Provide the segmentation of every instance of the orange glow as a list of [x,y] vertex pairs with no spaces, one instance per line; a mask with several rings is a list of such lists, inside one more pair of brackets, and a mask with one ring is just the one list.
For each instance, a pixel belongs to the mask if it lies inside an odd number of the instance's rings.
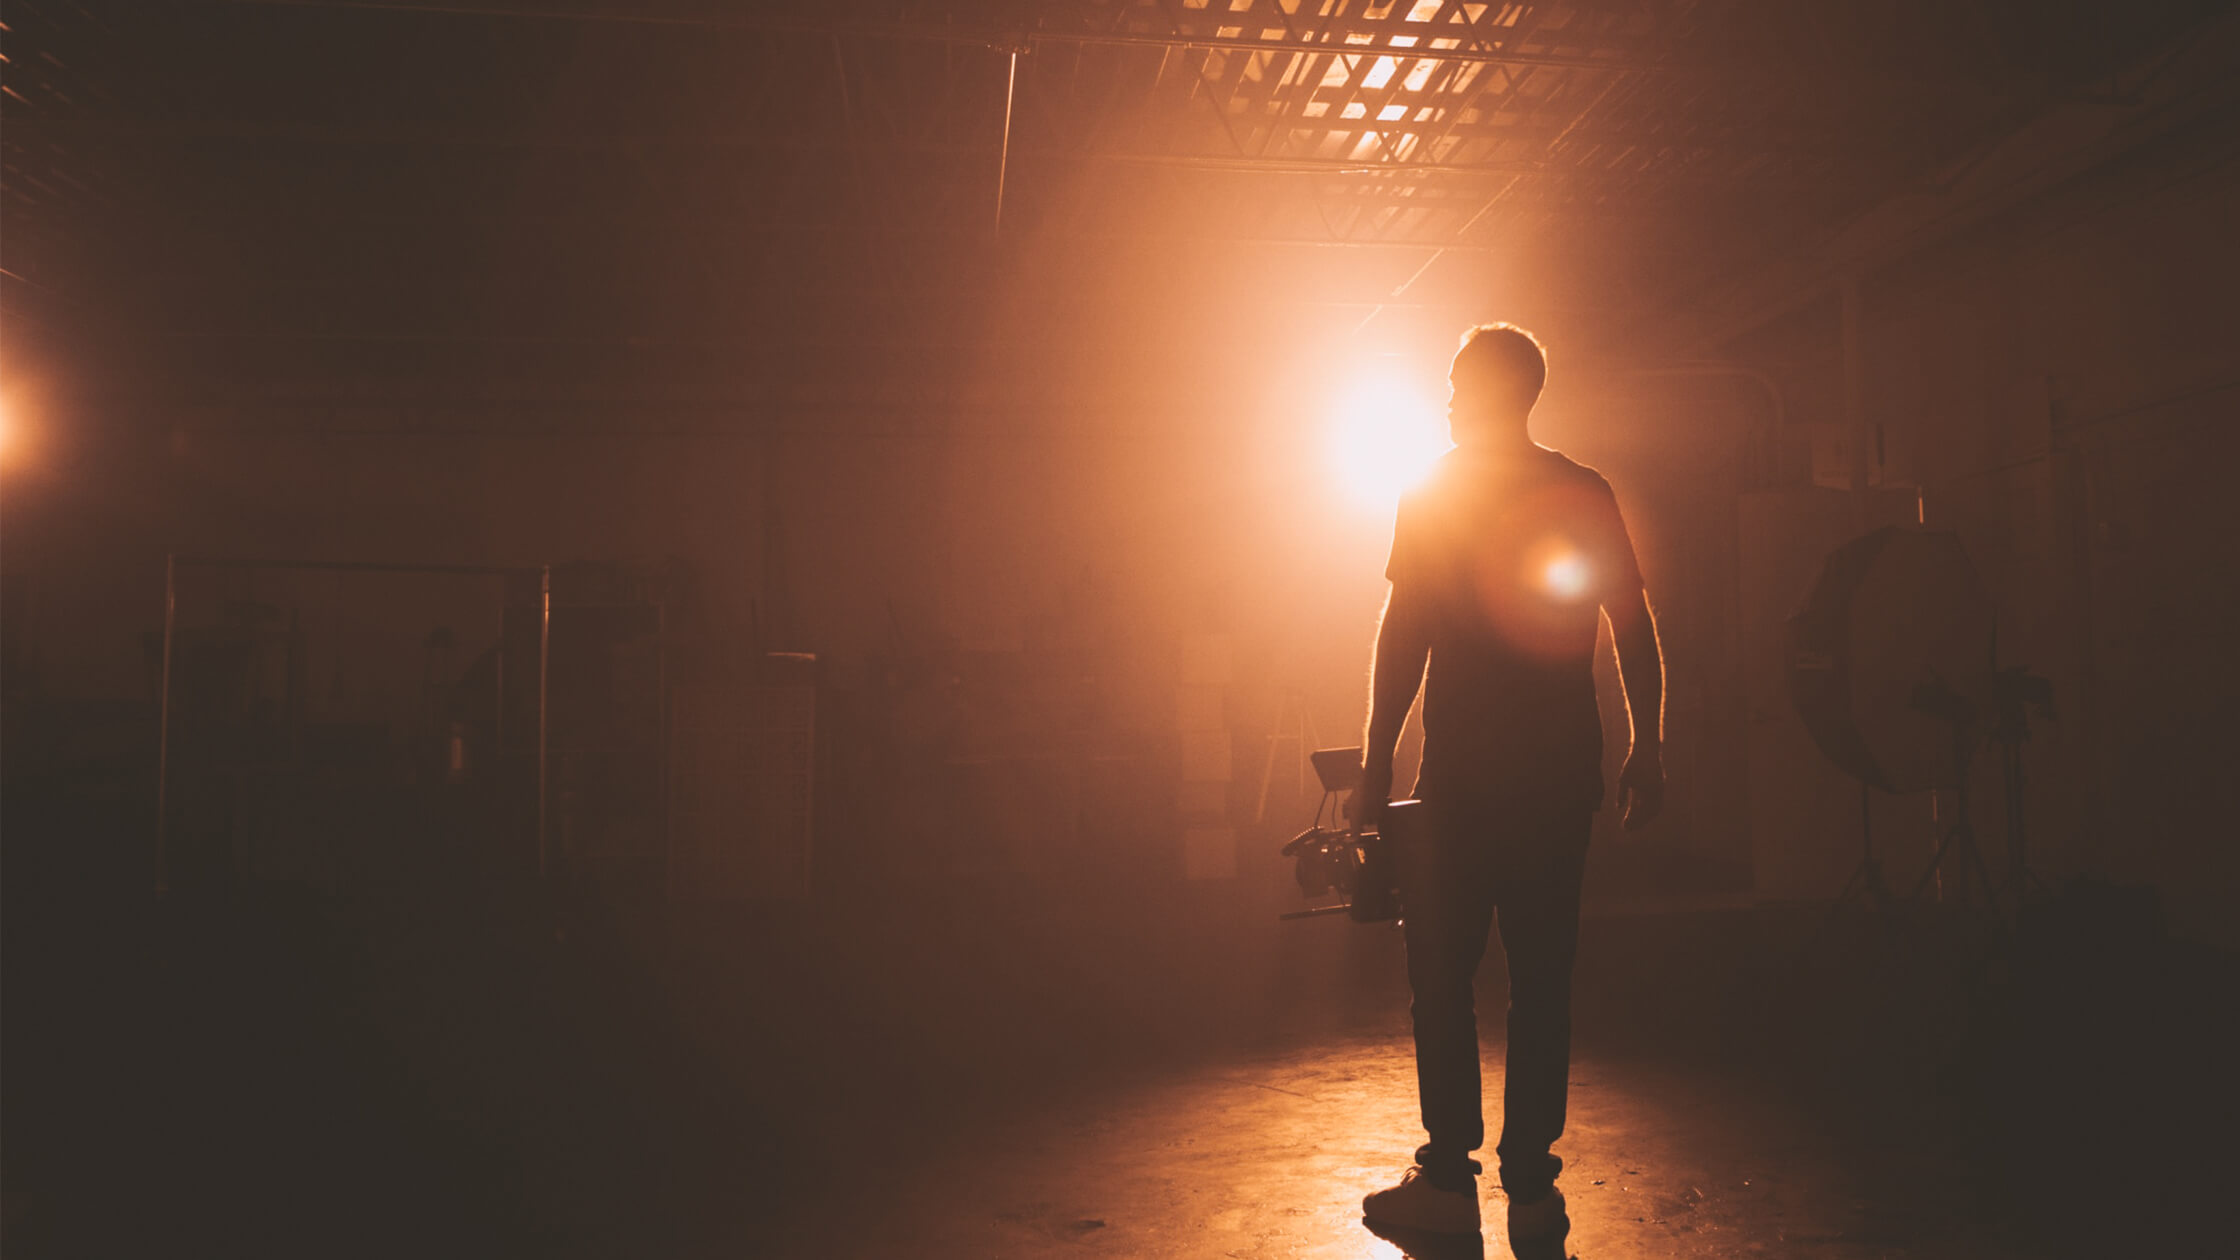
[[1532,656],[1559,660],[1592,652],[1599,616],[1601,585],[1608,560],[1586,539],[1542,522],[1570,520],[1592,507],[1576,487],[1554,486],[1532,491],[1509,503],[1501,516],[1489,525],[1477,567],[1478,603],[1488,622],[1513,647]]
[[1573,600],[1584,594],[1588,586],[1588,572],[1583,558],[1575,553],[1565,553],[1548,561],[1543,569],[1542,582],[1549,593],[1560,599]]
[[1449,446],[1443,409],[1420,385],[1400,373],[1387,370],[1363,376],[1338,396],[1333,409],[1330,451],[1334,473],[1349,496],[1365,507],[1389,512],[1402,495],[1420,481]]
[[0,391],[0,471],[15,477],[39,474],[52,461],[55,434],[52,416],[52,403],[47,382],[41,377],[16,375]]

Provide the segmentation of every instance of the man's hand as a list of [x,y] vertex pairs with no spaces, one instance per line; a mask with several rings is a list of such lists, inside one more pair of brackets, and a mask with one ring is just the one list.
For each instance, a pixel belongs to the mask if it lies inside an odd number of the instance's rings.
[[1626,831],[1638,830],[1649,824],[1660,811],[1664,793],[1664,778],[1659,747],[1637,745],[1627,757],[1618,782],[1618,799],[1623,812],[1623,825]]
[[1391,794],[1394,767],[1387,761],[1371,760],[1364,763],[1359,781],[1347,803],[1347,813],[1355,829],[1364,831],[1378,828]]

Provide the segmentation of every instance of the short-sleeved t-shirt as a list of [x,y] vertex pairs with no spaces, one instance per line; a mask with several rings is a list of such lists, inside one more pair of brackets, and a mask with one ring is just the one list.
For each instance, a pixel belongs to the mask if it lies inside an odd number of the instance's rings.
[[1428,619],[1431,648],[1424,693],[1424,758],[1416,793],[1428,799],[1527,794],[1596,806],[1602,798],[1602,734],[1592,666],[1600,608],[1640,590],[1641,573],[1610,487],[1597,472],[1549,449],[1535,446],[1519,451],[1452,450],[1399,508],[1389,569],[1394,603]]

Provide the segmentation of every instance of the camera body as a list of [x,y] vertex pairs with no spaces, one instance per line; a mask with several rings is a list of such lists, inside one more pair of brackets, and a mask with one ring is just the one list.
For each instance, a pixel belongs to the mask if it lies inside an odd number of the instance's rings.
[[1338,903],[1283,915],[1284,920],[1344,913],[1358,923],[1395,922],[1401,915],[1395,846],[1406,843],[1420,821],[1421,802],[1410,800],[1388,804],[1376,830],[1314,826],[1301,833],[1284,846],[1282,854],[1294,859],[1294,876],[1303,894],[1311,899],[1335,895]]

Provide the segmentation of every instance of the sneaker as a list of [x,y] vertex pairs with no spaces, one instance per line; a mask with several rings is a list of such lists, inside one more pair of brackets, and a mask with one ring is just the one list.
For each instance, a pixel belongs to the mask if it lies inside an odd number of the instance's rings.
[[1512,1240],[1534,1241],[1561,1237],[1567,1234],[1570,1224],[1566,1213],[1564,1196],[1560,1190],[1552,1188],[1545,1196],[1530,1202],[1521,1202],[1512,1198],[1508,1205],[1508,1228]]
[[1420,1166],[1410,1167],[1396,1186],[1368,1194],[1363,1201],[1363,1216],[1369,1222],[1435,1234],[1477,1234],[1481,1228],[1476,1179],[1471,1178],[1466,1189],[1450,1190],[1439,1187],[1424,1175]]

